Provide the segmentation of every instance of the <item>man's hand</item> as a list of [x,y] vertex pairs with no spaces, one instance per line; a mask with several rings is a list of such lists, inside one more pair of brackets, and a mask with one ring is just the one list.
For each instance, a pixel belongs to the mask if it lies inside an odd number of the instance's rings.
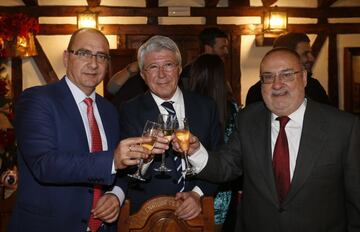
[[196,217],[200,214],[202,210],[201,205],[201,199],[199,195],[195,192],[191,191],[192,192],[180,192],[176,194],[175,199],[175,200],[179,200],[182,201],[182,202],[175,212],[175,215],[179,218],[185,220],[190,220]]
[[[189,147],[188,153],[187,153],[189,156],[195,153],[200,147],[200,143],[198,138],[192,134],[190,134]],[[173,150],[174,150],[181,153],[183,152],[180,147],[178,139],[177,140],[176,136],[173,136],[172,145]]]
[[138,164],[140,159],[147,159],[150,154],[152,152],[145,148],[140,145],[142,143],[150,142],[152,138],[146,137],[134,137],[132,138],[128,138],[121,141],[120,142],[117,147],[114,153],[114,159],[115,169],[123,169],[127,167],[127,166],[136,165]]
[[94,218],[97,218],[103,221],[103,222],[110,223],[114,222],[118,218],[120,210],[120,203],[116,195],[110,193],[106,193],[99,199],[96,206],[91,212],[94,216]]

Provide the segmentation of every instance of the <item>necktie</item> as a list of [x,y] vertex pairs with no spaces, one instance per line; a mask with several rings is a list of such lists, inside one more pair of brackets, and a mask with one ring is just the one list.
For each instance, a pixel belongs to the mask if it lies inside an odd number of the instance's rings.
[[280,203],[282,203],[286,197],[290,187],[290,179],[289,156],[289,151],[287,138],[285,130],[286,125],[290,119],[285,116],[283,117],[279,117],[275,120],[279,120],[280,126],[279,133],[275,145],[273,157],[273,166],[276,185]]
[[[174,161],[176,169],[177,175],[177,183],[180,187],[179,188],[179,192],[183,192],[185,188],[185,181],[184,177],[182,173],[182,163],[181,158],[180,158],[176,155],[174,155]],[[175,117],[176,117],[176,112],[173,106],[173,103],[175,102],[170,101],[166,101],[161,104],[166,110],[169,114]]]
[[[93,111],[93,105],[92,107],[93,100],[90,98],[85,98],[84,101],[86,103],[87,107],[87,116],[90,130],[91,134],[91,152],[103,151],[102,150],[102,143],[100,134],[99,130]],[[95,208],[97,202],[100,198],[102,195],[102,191],[101,186],[98,185],[94,185],[93,190],[93,197],[92,208]],[[99,228],[102,223],[102,221],[98,219],[93,218],[93,216],[91,213],[88,226],[92,232],[96,232]]]

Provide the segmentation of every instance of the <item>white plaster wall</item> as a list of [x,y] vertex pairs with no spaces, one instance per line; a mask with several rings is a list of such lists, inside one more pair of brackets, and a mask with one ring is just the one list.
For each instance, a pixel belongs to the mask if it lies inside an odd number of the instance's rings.
[[245,35],[241,37],[241,52],[240,56],[241,78],[241,102],[244,106],[247,93],[249,88],[259,80],[259,67],[261,59],[265,54],[265,53],[271,49],[271,47],[255,47],[255,35]]

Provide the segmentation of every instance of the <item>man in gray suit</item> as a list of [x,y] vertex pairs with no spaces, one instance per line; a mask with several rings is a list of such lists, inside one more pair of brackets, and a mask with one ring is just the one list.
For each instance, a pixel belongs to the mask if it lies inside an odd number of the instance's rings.
[[[190,157],[192,164],[197,168],[198,178],[206,179],[217,182],[223,182],[231,180],[243,174],[244,178],[242,199],[240,205],[236,231],[266,232],[306,232],[331,232],[360,231],[360,121],[356,116],[340,111],[332,107],[305,98],[304,89],[306,85],[307,75],[306,71],[301,64],[299,55],[295,52],[286,48],[275,48],[267,53],[261,62],[260,73],[262,84],[261,88],[264,101],[250,105],[240,112],[237,119],[237,129],[226,146],[217,154],[208,156],[206,152],[198,149],[199,145],[197,137],[192,137]],[[284,141],[287,152],[278,152],[278,136]],[[286,125],[279,126],[278,117],[289,119]],[[172,146],[178,149],[178,145],[175,140]]]

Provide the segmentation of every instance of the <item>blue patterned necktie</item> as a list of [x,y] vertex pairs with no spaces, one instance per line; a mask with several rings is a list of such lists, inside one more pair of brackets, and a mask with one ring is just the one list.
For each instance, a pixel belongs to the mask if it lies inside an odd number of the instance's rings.
[[[176,155],[174,157],[174,161],[177,173],[177,183],[180,187],[180,188],[179,192],[183,192],[185,188],[185,180],[183,175],[182,174],[182,163],[181,158]],[[161,104],[168,113],[173,116],[176,117],[176,112],[173,106],[174,101],[166,101]]]

